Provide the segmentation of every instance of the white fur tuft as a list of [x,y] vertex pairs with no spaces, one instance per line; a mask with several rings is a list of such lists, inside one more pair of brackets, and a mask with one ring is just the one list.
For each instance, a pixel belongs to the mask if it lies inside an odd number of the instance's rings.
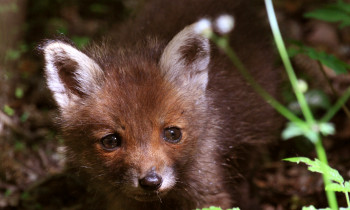
[[159,190],[162,191],[166,191],[172,188],[176,183],[176,182],[173,169],[170,167],[166,167],[163,172],[162,175],[163,181],[161,186]]
[[83,53],[68,44],[58,41],[54,41],[56,42],[51,42],[44,47],[44,52],[46,63],[46,68],[47,82],[49,89],[53,92],[55,100],[56,100],[59,106],[63,108],[67,107],[70,103],[75,101],[79,96],[73,93],[62,80],[59,73],[62,70],[55,64],[58,62],[73,62],[77,64],[72,74],[77,82],[77,87],[74,87],[83,93],[89,94],[99,89],[101,83],[103,78],[103,71],[96,62]]
[[[205,90],[208,82],[208,66],[210,62],[210,47],[209,40],[196,32],[197,23],[191,25],[186,27],[174,37],[166,47],[161,57],[160,62],[160,67],[165,73],[171,81],[179,83],[183,86],[185,86],[203,91]],[[192,43],[200,44],[200,48],[201,50],[196,57],[191,63],[186,62],[186,58],[182,51],[183,47],[190,47],[193,40],[197,41]]]

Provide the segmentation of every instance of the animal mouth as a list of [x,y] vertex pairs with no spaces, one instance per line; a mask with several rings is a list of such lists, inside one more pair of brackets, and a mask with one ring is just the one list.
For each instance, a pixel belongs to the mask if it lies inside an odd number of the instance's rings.
[[148,192],[146,193],[147,192],[143,193],[133,194],[132,196],[135,200],[145,202],[157,201],[157,200],[161,201],[161,197],[166,193],[156,192]]

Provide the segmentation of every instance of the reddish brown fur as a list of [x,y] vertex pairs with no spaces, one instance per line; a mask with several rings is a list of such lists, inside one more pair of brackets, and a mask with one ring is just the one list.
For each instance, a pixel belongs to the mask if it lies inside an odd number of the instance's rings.
[[[86,95],[79,93],[81,99],[62,111],[60,119],[67,149],[67,155],[71,162],[87,179],[105,200],[103,204],[110,209],[189,209],[207,207],[213,205],[229,208],[240,198],[234,194],[234,181],[238,175],[235,165],[239,151],[251,145],[258,145],[273,138],[279,127],[275,112],[261,99],[242,78],[225,56],[212,45],[208,87],[203,100],[201,91],[168,80],[168,75],[160,70],[159,60],[166,45],[184,27],[204,16],[215,17],[223,12],[235,15],[237,24],[230,41],[240,57],[260,83],[273,94],[277,95],[279,76],[272,68],[273,58],[266,29],[252,7],[255,1],[201,0],[167,1],[156,0],[154,4],[149,4],[139,17],[121,27],[122,32],[115,36],[116,40],[103,47],[94,46],[86,52],[104,70],[104,81],[99,91]],[[131,187],[135,174],[142,177],[154,166],[156,171],[161,171],[168,167],[173,168],[176,178],[174,187],[165,192],[160,192],[159,198],[153,201],[143,202],[133,196],[142,191]],[[104,151],[99,140],[107,134],[116,132],[122,137],[122,147],[112,152]],[[176,126],[182,129],[182,141],[176,145],[162,140],[163,129],[170,126]],[[187,46],[181,49],[188,64],[197,59],[199,51]]]
[[[166,83],[156,66],[150,64],[148,60],[139,56],[136,64],[130,61],[125,61],[125,65],[118,64],[118,70],[113,67],[110,71],[106,69],[108,77],[102,91],[75,107],[71,107],[71,111],[65,114],[63,125],[64,127],[66,144],[69,144],[71,159],[79,165],[89,167],[95,166],[92,173],[96,175],[105,174],[105,170],[111,171],[117,175],[121,174],[122,167],[138,165],[139,170],[147,170],[152,165],[173,165],[175,160],[178,165],[185,165],[182,170],[186,170],[186,164],[190,164],[195,155],[199,153],[196,140],[202,130],[206,129],[206,113],[202,113],[207,109],[200,107],[196,107],[191,99],[196,98],[189,92],[178,92],[176,87]],[[98,143],[93,147],[78,140],[92,141],[101,139],[107,133],[112,133],[116,130],[127,144],[125,150],[117,153],[105,153]],[[173,145],[159,139],[162,128],[176,125],[184,130],[182,143]],[[97,162],[93,150],[97,150],[99,158],[107,160],[104,165],[97,168]],[[102,176],[97,179],[107,183],[116,179],[114,177]],[[178,177],[180,189],[183,177]],[[188,202],[206,202],[198,200],[187,201]],[[147,69],[147,74],[138,71]],[[196,204],[191,203],[190,206],[194,208]],[[180,160],[187,163],[179,164]],[[82,148],[85,144],[88,148]],[[118,194],[118,191],[110,189]],[[185,188],[191,186],[181,186]],[[123,201],[122,206],[126,206]],[[202,120],[198,121],[199,116]],[[187,195],[183,197],[196,195]]]

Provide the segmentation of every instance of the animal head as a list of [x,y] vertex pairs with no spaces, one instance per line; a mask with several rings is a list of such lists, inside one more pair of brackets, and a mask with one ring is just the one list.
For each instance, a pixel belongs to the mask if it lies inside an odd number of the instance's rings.
[[180,31],[164,48],[153,39],[141,48],[133,49],[115,49],[115,46],[101,47],[94,47],[85,53],[64,42],[54,40],[48,42],[42,47],[46,63],[45,68],[47,83],[60,109],[60,122],[65,139],[69,157],[75,165],[85,170],[91,177],[92,181],[104,184],[117,192],[142,201],[154,200],[175,188],[189,165],[194,161],[197,145],[206,132],[206,120],[207,110],[206,89],[208,82],[208,74],[210,59],[210,48],[209,41],[194,32],[194,25],[190,25]]

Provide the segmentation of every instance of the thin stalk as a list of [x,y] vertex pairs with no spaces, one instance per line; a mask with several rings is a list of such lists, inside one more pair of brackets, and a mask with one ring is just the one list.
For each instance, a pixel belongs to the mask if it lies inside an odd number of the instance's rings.
[[345,194],[346,199],[348,208],[350,208],[350,204],[349,193],[348,192],[344,192]]
[[283,40],[280,32],[279,29],[274,10],[271,0],[265,0],[266,7],[268,15],[269,20],[274,37],[275,41],[283,62],[287,73],[296,96],[301,108],[303,114],[307,122],[310,126],[311,127],[315,122],[314,118],[308,105],[307,104],[304,94],[299,90],[297,81],[298,81],[291,64],[289,58],[288,54],[285,47],[283,43]]
[[[328,162],[326,153],[322,144],[322,142],[320,137],[319,135],[318,139],[315,144],[317,155],[320,161],[328,165]],[[336,199],[335,192],[333,191],[326,191],[326,194],[328,202],[329,205],[332,210],[337,210],[338,208],[337,200]],[[332,183],[330,179],[324,174],[322,174],[323,179],[324,181],[324,185],[326,186]]]
[[258,94],[274,108],[282,115],[288,119],[288,120],[301,123],[305,123],[304,122],[281,104],[266,91],[257,83],[247,70],[234,51],[229,45],[227,37],[219,37],[214,34],[212,34],[210,38],[213,42],[223,50],[234,64],[242,75],[254,89]]
[[321,122],[326,122],[330,121],[330,120],[337,112],[342,106],[350,97],[350,86],[345,92],[337,101],[328,111],[320,121]]
[[[301,108],[306,121],[310,128],[315,124],[315,120],[309,107],[306,101],[304,94],[299,90],[297,82],[297,78],[294,72],[291,64],[285,47],[283,41],[278,25],[272,2],[271,0],[265,0],[265,3],[271,27],[275,40],[278,49],[287,72],[289,78],[296,96]],[[317,154],[320,161],[328,165],[326,153],[323,147],[319,132],[317,134],[317,140],[315,144]],[[330,208],[334,210],[338,209],[338,206],[334,191],[326,191],[327,198]],[[323,175],[323,179],[325,184],[325,186],[331,183],[331,180],[327,176]]]
[[[321,71],[327,82],[329,87],[330,87],[332,93],[336,98],[340,98],[339,97],[332,84],[326,73],[324,68],[320,61],[317,61],[318,64]],[[349,118],[350,120],[350,112],[346,105],[344,104],[343,103],[342,108],[348,119]]]

